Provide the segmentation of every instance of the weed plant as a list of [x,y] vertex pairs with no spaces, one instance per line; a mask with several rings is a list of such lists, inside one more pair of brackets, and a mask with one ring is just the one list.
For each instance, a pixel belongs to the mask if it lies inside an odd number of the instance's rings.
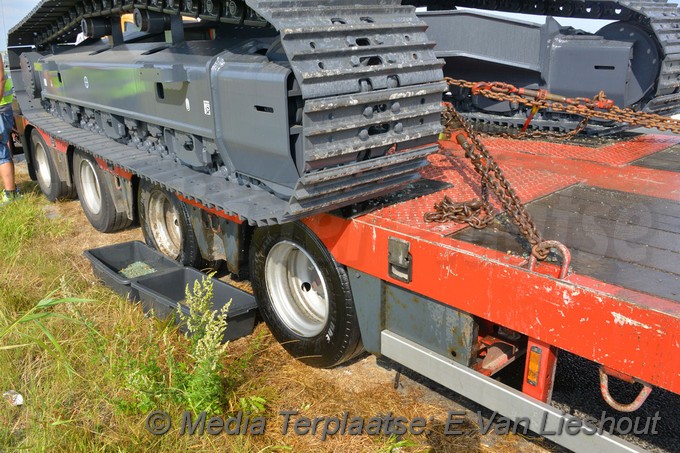
[[179,320],[186,326],[185,341],[178,345],[169,340],[174,332],[167,328],[160,334],[158,348],[152,350],[140,360],[134,357],[123,357],[122,369],[131,397],[120,401],[120,408],[127,411],[134,410],[144,413],[156,408],[175,404],[197,413],[204,411],[208,414],[221,414],[227,403],[223,376],[224,362],[227,351],[228,343],[222,343],[227,327],[228,302],[219,312],[212,310],[213,285],[210,277],[204,276],[200,281],[196,280],[191,290],[187,285],[185,303],[190,312],[186,316],[178,306],[177,312]]

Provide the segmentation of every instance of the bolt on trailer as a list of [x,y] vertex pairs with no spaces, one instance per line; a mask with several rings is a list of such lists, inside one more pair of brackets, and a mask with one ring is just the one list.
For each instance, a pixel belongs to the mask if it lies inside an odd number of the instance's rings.
[[[334,367],[366,351],[391,359],[509,418],[525,417],[552,430],[571,418],[549,405],[559,349],[600,364],[603,397],[618,411],[635,411],[654,388],[680,393],[678,349],[680,254],[676,219],[680,216],[677,138],[650,136],[580,146],[532,140],[521,147],[502,137],[481,142],[470,130],[459,142],[437,140],[442,128],[443,63],[414,9],[397,1],[285,2],[265,1],[193,2],[45,0],[9,32],[10,62],[18,102],[17,125],[32,176],[49,200],[77,196],[89,221],[99,231],[111,233],[139,221],[147,244],[182,264],[200,268],[224,263],[229,272],[251,280],[263,319],[288,352],[311,366]],[[448,206],[478,198],[484,202],[472,204],[493,214],[483,230],[430,215],[434,205]],[[628,442],[606,433],[581,433],[550,438],[572,450],[635,450]],[[641,384],[641,394],[629,405],[614,400],[608,389],[608,375]],[[515,388],[497,382],[493,376],[517,363],[522,383]],[[135,26],[122,30],[120,16],[132,12]],[[85,40],[72,46],[80,32]]]

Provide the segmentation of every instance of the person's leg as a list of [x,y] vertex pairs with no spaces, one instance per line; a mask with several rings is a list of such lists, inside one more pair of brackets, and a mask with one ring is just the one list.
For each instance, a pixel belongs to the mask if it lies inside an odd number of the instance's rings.
[[16,189],[14,174],[14,166],[11,160],[10,161],[0,165],[0,177],[3,182],[4,189],[8,191],[15,191]]
[[13,114],[11,109],[1,113],[0,130],[0,179],[2,179],[3,185],[5,190],[14,192],[16,189],[15,180],[14,165],[12,159],[11,151],[9,145],[9,141],[11,137],[11,129],[13,125]]

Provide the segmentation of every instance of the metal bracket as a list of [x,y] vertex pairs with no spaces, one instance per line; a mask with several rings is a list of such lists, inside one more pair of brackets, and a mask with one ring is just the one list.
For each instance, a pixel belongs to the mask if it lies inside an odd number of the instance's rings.
[[[610,370],[603,366],[600,366],[599,370],[600,378],[600,387],[603,398],[611,407],[621,412],[633,412],[640,408],[652,391],[651,385],[627,375]],[[632,384],[637,382],[643,386],[638,395],[633,402],[626,404],[620,403],[613,398],[609,391],[608,375],[611,375]]]
[[[541,242],[540,245],[548,245],[552,248],[556,248],[558,250],[562,253],[562,263],[560,271],[558,278],[563,279],[567,276],[569,269],[571,261],[571,256],[570,252],[566,246],[560,242],[554,240],[550,240]],[[522,264],[528,263],[528,269],[533,272],[537,263],[537,257],[532,253],[527,261]]]
[[182,16],[178,15],[170,15],[170,29],[168,33],[166,30],[166,42],[172,43],[174,45],[184,42],[184,28]]
[[120,20],[120,16],[116,15],[112,15],[110,19],[111,25],[111,39],[110,43],[112,47],[124,44],[123,32],[121,27]]
[[410,242],[394,237],[390,237],[388,243],[388,273],[390,277],[407,283],[411,282],[412,276],[412,255],[409,253],[410,249]]

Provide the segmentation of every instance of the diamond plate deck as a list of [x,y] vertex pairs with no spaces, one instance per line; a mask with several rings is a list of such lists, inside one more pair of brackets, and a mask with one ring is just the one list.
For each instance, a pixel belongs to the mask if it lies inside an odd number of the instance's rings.
[[[574,255],[573,268],[575,273],[621,287],[680,302],[680,174],[668,170],[680,164],[679,137],[663,135],[642,135],[597,147],[588,147],[565,143],[489,138],[482,139],[523,201],[529,204],[529,208],[545,238],[564,241]],[[479,178],[456,143],[441,142],[442,150],[429,158],[431,165],[421,171],[424,178],[451,185],[441,191],[385,206],[366,215],[362,220],[414,235],[440,235],[442,243],[448,243],[446,236],[456,241],[462,240],[484,248],[514,255],[526,255],[527,251],[516,235],[516,228],[505,218],[480,231],[455,223],[424,223],[423,216],[446,194],[455,201],[465,201],[479,197]],[[657,163],[657,167],[644,168],[640,165],[646,161]],[[498,203],[492,195],[492,201],[498,210]]]
[[572,145],[568,143],[552,143],[540,141],[521,141],[498,138],[488,138],[483,141],[492,152],[509,148],[526,154],[558,157],[596,162],[616,166],[623,166],[633,161],[665,149],[672,145],[680,143],[680,139],[676,136],[654,135],[640,135],[631,139],[619,141],[615,143],[597,147]]
[[[448,235],[466,226],[453,223],[426,223],[423,219],[424,214],[432,210],[435,203],[441,200],[444,195],[448,195],[453,201],[464,201],[479,197],[479,178],[472,167],[460,151],[453,151],[453,158],[448,158],[441,154],[430,156],[430,166],[421,171],[424,178],[453,185],[439,192],[420,197],[405,203],[391,205],[377,210],[370,214],[377,219],[388,220],[397,224],[444,235]],[[535,170],[525,170],[513,165],[505,167],[507,177],[516,188],[520,197],[524,200],[532,200],[579,182],[578,178],[562,175],[557,175],[549,171]],[[495,207],[499,209],[498,203],[492,199]]]

